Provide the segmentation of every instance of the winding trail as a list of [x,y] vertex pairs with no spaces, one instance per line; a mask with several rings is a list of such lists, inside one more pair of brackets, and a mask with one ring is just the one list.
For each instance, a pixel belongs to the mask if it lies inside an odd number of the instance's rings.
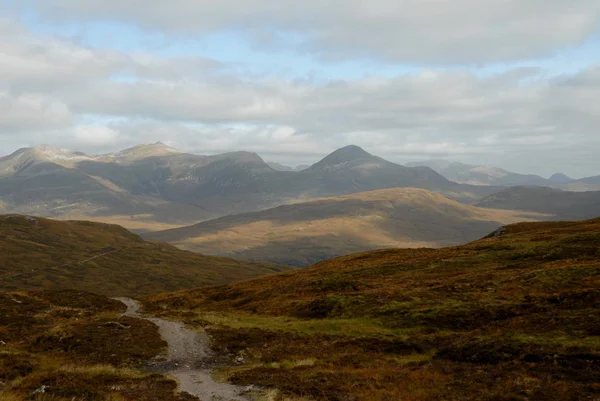
[[158,326],[160,334],[168,345],[166,360],[154,362],[148,366],[149,370],[174,377],[179,383],[179,391],[188,393],[199,398],[204,401],[252,401],[252,399],[242,394],[247,388],[224,383],[216,382],[211,375],[210,363],[214,355],[209,346],[208,336],[204,333],[198,333],[186,328],[181,322],[174,322],[152,317],[146,317],[139,314],[140,307],[138,302],[129,298],[114,298],[128,306],[124,316],[134,317],[148,320]]

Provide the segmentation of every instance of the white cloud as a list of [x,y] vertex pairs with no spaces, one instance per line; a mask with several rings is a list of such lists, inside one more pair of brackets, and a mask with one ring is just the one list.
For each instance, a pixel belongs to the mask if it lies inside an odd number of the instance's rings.
[[108,127],[99,125],[93,126],[79,126],[74,129],[74,137],[78,143],[84,146],[104,147],[108,145],[113,145],[117,143],[119,135],[117,131]]
[[[561,169],[575,175],[598,174],[597,156],[600,152],[600,65],[570,76],[548,78],[538,68],[520,68],[483,79],[467,71],[429,69],[390,78],[379,77],[325,82],[237,75],[227,65],[200,57],[162,57],[150,54],[128,54],[108,49],[89,48],[65,40],[30,33],[18,25],[0,19],[0,153],[7,153],[24,144],[47,143],[89,151],[113,150],[143,142],[167,141],[187,151],[210,153],[238,150],[255,151],[274,160],[308,163],[341,146],[352,143],[363,146],[374,153],[398,161],[445,156],[475,162],[495,163],[503,167],[549,172]],[[82,7],[96,3],[77,2]],[[299,14],[298,26],[302,25],[303,15]],[[549,8],[561,8],[549,1]],[[152,2],[147,8],[160,7]]]
[[294,38],[296,48],[324,59],[344,59],[368,56],[413,63],[473,63],[525,59],[548,54],[554,50],[582,42],[600,24],[600,3],[596,0],[372,0],[308,0],[297,2],[283,2],[275,0],[250,0],[241,2],[236,0],[174,0],[167,2],[142,2],[138,0],[29,0],[46,11],[45,15],[60,19],[109,19],[135,23],[142,27],[158,31],[199,36],[206,33],[236,30],[262,48],[290,46],[289,36]]
[[68,107],[59,100],[45,95],[36,93],[16,94],[0,91],[0,135],[14,135],[29,131],[40,131],[66,127],[70,126],[72,117],[71,113]]

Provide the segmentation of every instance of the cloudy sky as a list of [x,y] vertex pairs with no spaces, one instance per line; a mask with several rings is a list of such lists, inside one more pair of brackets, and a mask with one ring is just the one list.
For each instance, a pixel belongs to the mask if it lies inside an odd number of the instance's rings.
[[190,152],[206,154],[237,150],[255,151],[268,160],[292,164],[310,163],[341,146],[355,144],[395,162],[440,158],[504,167],[511,170],[549,175],[559,170],[576,177],[600,175],[600,0],[320,0],[286,1],[277,0],[0,0],[0,156],[21,147],[46,144],[94,153],[112,151],[141,143],[161,141]]

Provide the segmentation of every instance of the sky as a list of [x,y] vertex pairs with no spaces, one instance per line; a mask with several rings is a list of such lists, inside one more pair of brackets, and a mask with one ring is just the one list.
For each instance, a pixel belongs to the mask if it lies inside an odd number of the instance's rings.
[[398,163],[430,159],[446,159],[547,176],[559,171],[574,177],[600,175],[600,0],[305,0],[298,2],[275,0],[169,0],[0,0],[0,157],[22,147],[44,144],[92,153],[110,152],[139,144],[160,141],[189,153],[212,154],[238,150],[254,151],[267,160],[291,165],[310,164],[339,148],[353,143],[376,155]]

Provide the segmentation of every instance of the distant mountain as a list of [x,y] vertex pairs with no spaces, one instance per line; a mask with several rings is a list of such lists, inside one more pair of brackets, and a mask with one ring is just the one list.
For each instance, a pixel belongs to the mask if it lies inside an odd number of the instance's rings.
[[596,191],[600,191],[600,176],[594,176],[576,180],[572,180],[569,182],[565,182],[561,184],[555,185],[556,188],[568,191],[579,192]]
[[92,155],[48,147],[26,148],[0,159],[0,205],[5,212],[30,214],[58,218],[85,219],[115,222],[136,230],[152,230],[201,221],[227,215],[254,211],[302,200],[341,195],[386,188],[405,187],[422,188],[441,193],[464,202],[471,202],[501,189],[461,185],[451,182],[427,167],[405,167],[374,156],[355,146],[350,146],[337,150],[316,164],[298,172],[288,171],[276,171],[253,152],[236,152],[207,156],[182,153],[161,143],[137,146],[120,152],[103,155]]
[[268,166],[277,171],[294,171],[296,170],[292,167],[288,166],[275,162],[267,162]]
[[580,180],[578,180],[578,182],[582,182],[584,183],[596,185],[600,185],[600,175],[598,176],[596,176],[584,178]]
[[146,234],[145,239],[169,242],[186,249],[207,254],[223,255],[252,260],[262,260],[300,266],[306,266],[326,259],[351,253],[382,248],[403,247],[437,247],[460,244],[480,238],[504,224],[530,219],[540,219],[544,217],[506,211],[482,209],[461,204],[445,197],[422,189],[396,188],[361,193],[282,206],[264,211],[228,216],[186,227]]
[[553,184],[559,185],[564,184],[568,184],[576,181],[576,180],[569,177],[564,174],[560,173],[556,173],[550,177],[549,181]]
[[292,167],[275,162],[267,162],[268,166],[277,171],[283,171],[287,172],[294,171],[301,171],[306,169],[310,167],[310,165],[299,165],[295,167]]
[[264,263],[241,262],[230,259],[200,255],[180,250],[167,244],[150,244],[119,226],[96,223],[71,221],[63,222],[18,215],[2,215],[0,222],[0,291],[19,291],[35,289],[76,289],[112,296],[141,296],[165,291],[189,288],[195,285],[213,285],[290,269],[284,266],[276,266]]
[[541,187],[513,187],[505,190],[485,198],[475,204],[476,206],[481,207],[499,209],[520,210],[555,215],[554,219],[573,220],[579,220],[591,218],[600,217],[600,191],[592,192],[568,192],[556,189]]
[[409,167],[424,166],[429,167],[448,179],[454,182],[473,185],[517,186],[522,185],[548,186],[554,183],[538,175],[527,175],[510,172],[499,168],[479,166],[444,160],[430,160],[428,161],[406,163]]

